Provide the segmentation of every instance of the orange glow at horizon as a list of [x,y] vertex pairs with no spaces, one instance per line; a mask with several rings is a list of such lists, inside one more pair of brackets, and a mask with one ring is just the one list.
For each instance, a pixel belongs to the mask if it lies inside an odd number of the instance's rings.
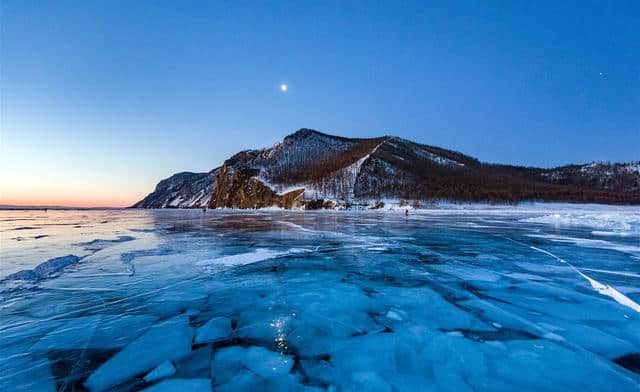
[[34,199],[19,199],[21,200],[8,199],[0,199],[0,205],[25,206],[23,207],[36,206],[53,206],[60,207],[83,208],[95,208],[99,207],[120,208],[125,208],[131,206],[142,198],[135,200],[121,200],[105,199],[101,200],[61,199],[48,199],[44,198]]
[[155,178],[144,181],[127,176],[95,174],[82,167],[76,170],[49,170],[45,173],[29,171],[9,170],[0,172],[0,204],[20,206],[52,206],[85,208],[106,207],[118,208],[129,207],[146,196],[153,188],[152,181],[159,181]]
[[71,207],[84,208],[107,207],[124,208],[132,205],[143,198],[145,195],[132,196],[134,195],[80,195],[76,196],[62,195],[56,195],[36,197],[16,197],[17,195],[10,197],[6,195],[0,195],[0,204],[20,206],[52,206]]

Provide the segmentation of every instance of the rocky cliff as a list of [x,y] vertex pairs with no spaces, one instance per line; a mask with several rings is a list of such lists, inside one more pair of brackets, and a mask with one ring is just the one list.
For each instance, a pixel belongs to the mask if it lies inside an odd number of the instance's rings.
[[217,185],[208,204],[209,208],[240,208],[244,209],[261,208],[275,206],[288,209],[302,206],[302,196],[304,192],[304,188],[290,191],[283,194],[279,194],[259,180],[254,177],[260,174],[258,170],[251,168],[242,166],[238,167],[228,166],[225,164],[218,173]]
[[372,205],[382,199],[475,201],[482,202],[517,202],[525,200],[585,202],[620,204],[640,203],[640,163],[617,164],[597,163],[585,165],[571,165],[548,169],[488,164],[461,153],[390,136],[362,139],[338,137],[307,129],[301,129],[270,148],[243,151],[231,157],[222,166],[207,173],[180,173],[161,181],[154,192],[133,206],[147,208],[192,207],[260,208],[274,206],[286,208],[359,204]]
[[176,174],[159,182],[154,191],[133,206],[135,208],[190,208],[207,206],[214,189],[219,169],[215,169],[208,173],[200,173],[184,172]]

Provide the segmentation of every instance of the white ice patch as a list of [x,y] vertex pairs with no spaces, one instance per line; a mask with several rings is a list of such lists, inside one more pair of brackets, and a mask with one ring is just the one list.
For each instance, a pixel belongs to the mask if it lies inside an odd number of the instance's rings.
[[203,260],[196,263],[196,265],[203,266],[208,265],[233,266],[250,264],[270,259],[275,258],[287,253],[288,252],[281,252],[263,248],[259,248],[251,252],[219,257],[212,259]]
[[616,237],[614,236],[621,237],[628,237],[632,236],[632,233],[627,232],[611,231],[600,231],[596,230],[591,232],[592,235],[601,236],[611,236]]
[[513,242],[547,255],[568,266],[582,277],[588,281],[594,289],[602,295],[608,296],[617,302],[635,311],[640,313],[640,305],[611,286],[603,284],[585,274],[573,265],[562,258],[548,251],[507,237],[501,236],[502,237]]
[[635,311],[640,313],[640,305],[611,286],[603,284],[581,272],[580,270],[563,259],[548,251],[532,246],[528,246],[532,249],[550,256],[563,263],[565,263],[573,269],[581,276],[589,282],[594,289],[602,295],[609,296],[617,302]]
[[575,210],[562,210],[546,215],[522,219],[521,222],[546,224],[557,226],[574,226],[589,227],[597,229],[593,234],[596,235],[635,235],[640,236],[640,213],[623,207],[618,208],[607,206],[608,210],[599,210],[595,208],[588,211],[582,211],[576,208]]
[[599,269],[591,268],[586,268],[582,267],[581,269],[584,270],[601,273],[606,274],[616,275],[630,277],[640,278],[640,274],[632,273],[634,272],[620,271],[615,271]]
[[611,286],[603,284],[591,278],[583,273],[579,271],[577,272],[586,279],[596,291],[598,291],[600,294],[608,296],[612,298],[617,302],[634,310],[640,313],[640,305],[629,298]]
[[556,242],[572,243],[579,246],[591,248],[606,249],[613,250],[625,253],[640,254],[640,247],[631,245],[619,244],[602,240],[578,238],[548,234],[549,235],[535,234],[529,234],[528,237],[541,238]]

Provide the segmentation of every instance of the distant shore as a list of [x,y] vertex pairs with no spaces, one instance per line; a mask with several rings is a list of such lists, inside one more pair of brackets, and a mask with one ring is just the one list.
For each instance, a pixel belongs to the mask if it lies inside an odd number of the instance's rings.
[[[206,211],[301,211],[307,212],[318,211],[403,211],[455,210],[460,209],[514,209],[548,207],[553,208],[602,209],[638,207],[638,204],[614,204],[582,203],[543,201],[527,201],[514,204],[509,203],[455,202],[444,202],[426,202],[416,205],[385,202],[383,206],[377,206],[373,204],[358,204],[345,207],[309,209],[303,207],[287,209],[276,206],[252,209],[226,208],[206,209]],[[177,207],[155,208],[115,207],[77,207],[55,206],[34,206],[0,205],[0,211],[68,211],[119,210],[203,210],[203,207]]]

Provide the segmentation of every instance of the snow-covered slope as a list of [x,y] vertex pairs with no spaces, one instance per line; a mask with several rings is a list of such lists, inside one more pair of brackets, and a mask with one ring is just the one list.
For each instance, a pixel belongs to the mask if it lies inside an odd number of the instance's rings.
[[[259,182],[274,192],[276,196],[283,196],[291,191],[304,190],[301,197],[291,201],[293,205],[283,202],[277,203],[290,207],[301,204],[306,200],[330,200],[336,203],[345,204],[387,196],[399,196],[402,189],[409,189],[419,178],[419,171],[436,167],[454,171],[465,167],[466,163],[478,163],[471,158],[458,153],[418,144],[402,139],[389,136],[365,139],[351,139],[333,136],[308,129],[301,129],[269,149],[242,151],[224,163],[230,174],[242,169],[242,176],[235,175],[231,183],[225,181],[226,192],[237,192],[250,186],[255,187],[255,183],[249,184],[247,170],[251,171],[250,178]],[[240,198],[244,200],[249,196],[244,193],[238,197],[226,193],[211,200],[210,207],[237,207],[233,200]],[[249,205],[263,205],[262,200],[256,200]]]
[[556,183],[575,184],[606,189],[626,191],[630,191],[640,193],[640,161],[636,162],[622,163],[611,163],[595,162],[583,165],[569,165],[544,171],[541,175]]
[[485,164],[476,159],[457,152],[389,136],[361,139],[339,137],[308,129],[301,129],[269,148],[243,151],[234,155],[221,166],[208,173],[179,173],[159,183],[154,192],[133,207],[157,208],[174,207],[210,207],[257,208],[275,205],[286,208],[306,205],[311,206],[344,205],[388,198],[415,200],[444,199],[468,201],[512,202],[534,200],[615,203],[640,203],[640,172],[638,164],[610,164],[574,165],[551,169],[543,169]]
[[159,182],[154,191],[132,207],[136,208],[188,208],[203,207],[207,206],[212,194],[218,174],[218,169],[215,169],[208,173],[200,173],[184,172],[176,174]]

